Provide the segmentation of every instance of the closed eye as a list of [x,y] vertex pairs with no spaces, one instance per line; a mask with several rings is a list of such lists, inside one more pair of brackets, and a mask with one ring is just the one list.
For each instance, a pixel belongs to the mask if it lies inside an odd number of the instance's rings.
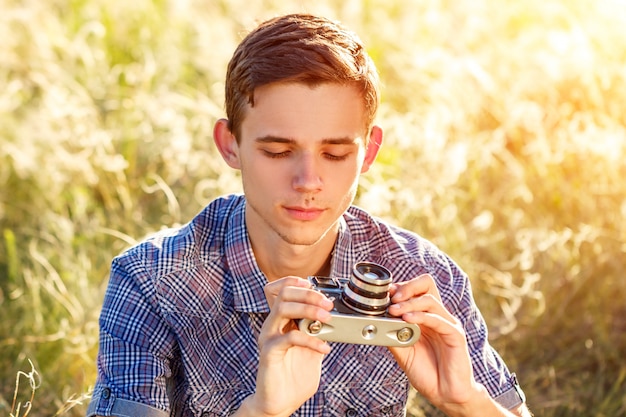
[[349,153],[340,155],[338,155],[327,153],[325,153],[323,154],[326,159],[333,161],[342,161],[347,159],[349,155]]
[[291,153],[291,151],[272,152],[268,150],[262,150],[263,154],[268,157],[271,158],[277,158],[275,159],[288,157]]

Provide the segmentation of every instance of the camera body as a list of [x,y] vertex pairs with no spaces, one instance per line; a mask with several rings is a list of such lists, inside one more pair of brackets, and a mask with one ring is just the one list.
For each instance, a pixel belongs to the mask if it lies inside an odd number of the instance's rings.
[[313,276],[308,278],[313,288],[328,297],[334,304],[331,314],[331,320],[327,323],[306,319],[299,320],[298,325],[300,330],[312,336],[328,341],[357,344],[389,346],[410,346],[417,342],[421,334],[419,325],[408,323],[399,318],[391,316],[387,313],[387,308],[390,304],[389,287],[392,281],[391,274],[387,269],[380,265],[369,262],[360,262],[354,266],[350,279],[344,279],[331,277]]

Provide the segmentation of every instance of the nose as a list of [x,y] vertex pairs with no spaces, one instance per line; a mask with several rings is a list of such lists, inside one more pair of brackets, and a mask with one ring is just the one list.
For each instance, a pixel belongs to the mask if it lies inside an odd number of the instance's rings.
[[304,152],[301,157],[296,159],[295,174],[293,180],[293,186],[295,190],[302,192],[314,192],[321,189],[322,183],[320,168],[314,156],[310,153]]

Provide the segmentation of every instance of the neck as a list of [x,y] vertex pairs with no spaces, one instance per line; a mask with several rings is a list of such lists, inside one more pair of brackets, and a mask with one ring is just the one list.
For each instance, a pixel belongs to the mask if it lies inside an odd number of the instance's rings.
[[258,240],[250,236],[253,250],[257,263],[270,282],[288,276],[295,276],[303,278],[313,275],[321,275],[326,276],[330,274],[332,254],[337,235],[336,233],[329,232],[319,241],[311,245],[296,245],[286,242],[276,235],[265,236]]

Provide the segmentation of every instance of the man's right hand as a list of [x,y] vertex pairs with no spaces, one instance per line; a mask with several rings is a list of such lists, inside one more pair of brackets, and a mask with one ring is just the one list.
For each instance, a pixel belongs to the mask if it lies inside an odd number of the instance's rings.
[[256,382],[256,393],[246,399],[236,414],[238,416],[252,415],[257,416],[289,416],[311,397],[318,390],[321,373],[321,365],[324,355],[330,353],[330,346],[325,342],[299,331],[294,321],[303,318],[328,322],[333,303],[322,294],[311,289],[308,281],[295,277],[284,277],[265,286],[265,292],[270,308],[270,312],[261,330],[258,342],[260,351],[259,367]]

